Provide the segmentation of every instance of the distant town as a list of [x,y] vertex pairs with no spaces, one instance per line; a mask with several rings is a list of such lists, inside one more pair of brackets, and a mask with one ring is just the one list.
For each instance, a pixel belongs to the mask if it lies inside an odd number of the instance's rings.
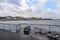
[[0,21],[3,20],[53,20],[50,18],[43,18],[39,17],[41,18],[35,17],[30,17],[28,18],[16,16],[16,17],[11,16],[7,16],[3,17],[0,16]]

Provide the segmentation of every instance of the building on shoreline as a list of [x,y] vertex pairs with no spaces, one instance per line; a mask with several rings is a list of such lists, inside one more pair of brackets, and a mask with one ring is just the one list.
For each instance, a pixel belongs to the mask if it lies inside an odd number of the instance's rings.
[[51,20],[51,18],[43,18],[39,17],[41,18],[35,17],[26,18],[17,16],[16,17],[10,16],[6,16],[4,17],[0,17],[0,20]]

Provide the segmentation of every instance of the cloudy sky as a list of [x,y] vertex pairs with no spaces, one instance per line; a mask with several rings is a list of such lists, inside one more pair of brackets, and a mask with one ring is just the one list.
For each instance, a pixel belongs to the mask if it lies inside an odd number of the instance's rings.
[[0,0],[0,16],[16,16],[29,17],[37,17],[50,18],[55,18],[60,19],[60,0]]

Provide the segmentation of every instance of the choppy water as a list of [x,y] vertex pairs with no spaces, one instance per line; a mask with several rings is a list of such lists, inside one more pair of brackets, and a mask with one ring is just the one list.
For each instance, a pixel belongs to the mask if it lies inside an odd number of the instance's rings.
[[[0,21],[0,29],[3,29],[4,28],[4,29],[8,29],[8,30],[16,30],[16,29],[20,29],[20,26],[22,28],[27,26],[31,26],[31,28],[34,28],[34,27],[44,28],[48,30],[51,30],[51,31],[57,31],[57,32],[60,32],[60,26],[45,26],[43,25],[41,26],[40,24],[49,24],[49,25],[60,25],[60,20],[31,20],[31,21]],[[22,23],[27,23],[27,24],[22,24]],[[34,24],[34,25],[31,25],[31,24]],[[38,25],[35,25],[35,24],[38,24]],[[3,23],[5,24],[3,25]],[[2,24],[1,24],[2,23]],[[9,24],[10,24],[10,25]],[[21,25],[20,25],[21,24]]]

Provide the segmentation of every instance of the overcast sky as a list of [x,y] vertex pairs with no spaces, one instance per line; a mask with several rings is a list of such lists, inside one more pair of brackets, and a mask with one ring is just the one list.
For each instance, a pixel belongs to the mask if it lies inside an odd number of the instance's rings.
[[31,17],[38,17],[51,18],[55,18],[60,19],[60,0],[0,0],[0,16],[18,16]]

